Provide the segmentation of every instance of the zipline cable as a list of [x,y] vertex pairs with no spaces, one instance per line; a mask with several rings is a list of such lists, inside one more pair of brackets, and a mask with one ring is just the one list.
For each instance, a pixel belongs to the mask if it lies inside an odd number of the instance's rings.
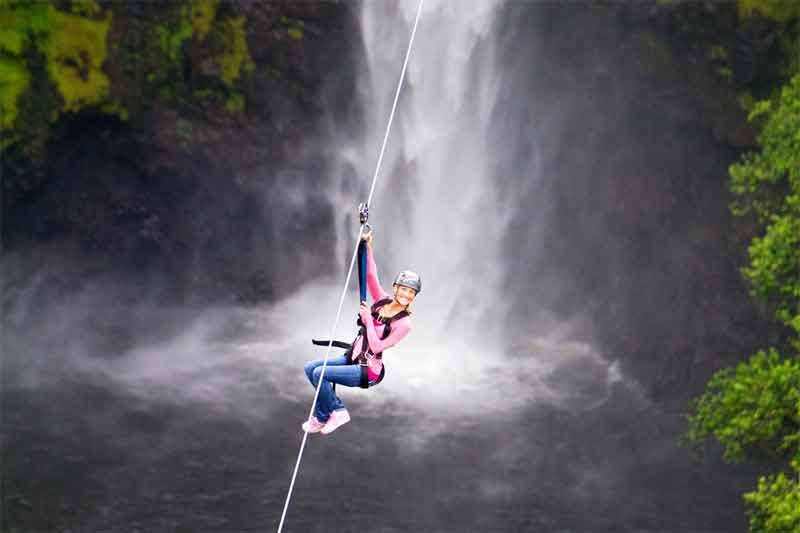
[[[401,72],[388,122],[374,174],[366,206],[370,206],[381,167],[390,131],[400,94],[422,9],[425,0],[420,0]],[[313,414],[324,375],[336,330],[339,321],[344,300],[350,280],[357,255],[358,248],[365,225],[363,223],[359,230],[359,234],[349,267],[343,290],[341,294],[336,316],[329,339],[319,380],[315,392],[308,418],[310,419]],[[278,533],[282,532],[293,489],[309,433],[305,431],[303,437],[291,480],[278,529]]]

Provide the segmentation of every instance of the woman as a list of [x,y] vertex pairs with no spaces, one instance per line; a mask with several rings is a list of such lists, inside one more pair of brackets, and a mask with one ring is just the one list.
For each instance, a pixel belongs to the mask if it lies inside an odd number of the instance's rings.
[[[375,304],[370,308],[362,301],[359,313],[360,332],[350,347],[342,356],[329,358],[324,373],[313,415],[301,426],[305,432],[328,434],[350,420],[350,415],[336,394],[333,385],[338,384],[350,387],[371,387],[380,382],[384,374],[382,352],[396,344],[408,334],[412,326],[409,306],[421,289],[421,280],[415,272],[401,271],[393,282],[393,296],[384,291],[378,279],[376,266],[372,252],[372,232],[363,236],[367,249],[367,285]],[[324,360],[320,359],[307,363],[304,368],[309,381],[316,388],[322,373]],[[362,365],[366,370],[366,379],[362,380]]]

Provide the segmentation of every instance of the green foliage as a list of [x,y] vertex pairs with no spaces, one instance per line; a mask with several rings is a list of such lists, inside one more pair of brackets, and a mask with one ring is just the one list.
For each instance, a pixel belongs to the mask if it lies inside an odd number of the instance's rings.
[[[164,12],[158,23],[152,26],[150,31],[154,32],[156,38],[147,40],[143,50],[127,49],[125,61],[129,63],[148,63],[151,71],[140,81],[146,81],[152,88],[150,95],[173,103],[184,98],[191,98],[193,92],[188,89],[185,77],[187,56],[187,47],[203,42],[215,24],[219,0],[185,0],[169,3],[170,8]],[[132,72],[136,72],[136,68],[131,68]]]
[[727,66],[717,68],[717,72],[721,78],[725,79],[729,83],[733,80],[733,72],[731,68]]
[[[77,111],[84,107],[102,102],[109,93],[109,80],[102,68],[107,56],[107,35],[111,22],[111,13],[100,19],[91,19],[78,15],[66,13],[53,9],[51,12],[52,26],[49,39],[43,43],[47,60],[48,71],[64,101],[63,110],[68,111]],[[85,9],[93,3],[81,2]]]
[[773,348],[768,351],[760,351],[747,362],[739,364],[735,369],[725,369],[715,374],[707,385],[705,393],[694,402],[694,415],[689,416],[689,441],[697,443],[713,435],[723,446],[725,460],[739,463],[744,457],[748,449],[755,448],[767,453],[783,454],[797,447],[800,442],[800,360],[783,357]]
[[4,131],[12,127],[17,117],[17,101],[20,95],[28,88],[29,82],[29,75],[24,63],[16,59],[0,56],[0,131]]
[[800,17],[800,3],[796,0],[739,0],[739,14],[741,18],[750,18],[757,13],[766,18],[779,22],[786,22],[795,18]]
[[244,106],[245,102],[244,98],[241,94],[237,93],[232,93],[225,103],[225,108],[229,111],[233,113],[240,113],[244,110]]
[[221,51],[215,58],[221,69],[221,78],[229,87],[233,87],[242,74],[252,72],[254,65],[250,55],[245,33],[245,19],[241,17],[226,18],[220,25],[218,37]]
[[190,5],[190,15],[193,32],[199,40],[205,39],[215,21],[219,0],[197,0]]
[[[40,3],[29,3],[21,1],[1,0],[0,5],[0,102],[0,131],[4,131],[12,128],[18,115],[18,99],[29,88],[30,74],[24,55],[25,51],[32,46],[31,41],[49,32],[49,5]],[[3,145],[7,144],[8,138],[4,138]]]
[[738,197],[732,206],[736,214],[754,213],[764,232],[762,236],[755,237],[749,247],[750,264],[742,270],[753,286],[753,293],[764,299],[776,302],[776,317],[800,335],[800,75],[796,75],[782,91],[776,100],[756,103],[750,114],[751,120],[764,119],[764,127],[759,137],[761,152],[748,154],[738,163],[731,166],[731,190]]
[[726,82],[731,83],[733,80],[733,70],[729,62],[729,54],[725,47],[721,45],[710,45],[708,52],[710,58],[716,65],[716,72],[720,78],[724,79]]
[[[757,490],[746,494],[745,501],[750,505],[750,532],[772,532],[779,533],[800,531],[800,484],[781,473],[776,476],[764,476],[759,479]],[[798,471],[798,466],[795,461],[793,470]]]
[[123,105],[118,102],[114,101],[109,101],[101,106],[102,111],[110,115],[115,115],[123,121],[128,121],[129,117],[129,110]]
[[[159,38],[158,51],[163,60],[155,62],[159,67],[147,77],[147,81],[157,87],[156,95],[165,100],[194,99],[202,103],[219,102],[230,112],[237,113],[244,110],[244,97],[237,89],[236,85],[243,75],[252,71],[254,67],[246,40],[245,27],[246,21],[244,17],[218,16],[219,0],[199,0],[182,4],[171,12],[164,23],[157,26],[155,30]],[[208,49],[204,53],[211,61],[222,84],[203,87],[189,87],[184,77],[184,63],[187,59],[186,46],[202,45]]]
[[[755,449],[763,453],[780,457],[795,454],[790,464],[796,472],[800,469],[800,359],[781,356],[774,348],[767,351],[760,351],[747,362],[739,365],[734,369],[724,369],[713,376],[702,396],[694,402],[694,415],[689,417],[688,441],[698,443],[713,435],[723,446],[725,459],[734,462],[742,461],[748,450]],[[800,485],[783,474],[760,477],[757,489],[744,495],[749,506],[750,532],[779,533],[800,531]]]
[[103,11],[96,0],[71,0],[69,7],[70,11],[75,14],[91,17],[99,14]]
[[287,34],[291,39],[296,40],[302,40],[304,35],[305,23],[303,20],[291,18],[283,15],[280,19],[281,24],[287,27]]
[[748,90],[742,90],[737,95],[737,101],[742,109],[747,112],[750,113],[755,105],[755,101],[752,93]]
[[[776,317],[785,324],[795,328],[796,333],[800,333],[797,322],[800,316],[800,210],[795,209],[794,213],[773,216],[764,236],[754,238],[748,249],[751,263],[742,270],[752,284],[754,293],[764,299],[777,301]],[[788,200],[794,205],[798,205],[800,197],[795,195]]]
[[759,16],[773,21],[783,26],[778,33],[778,42],[783,52],[782,64],[781,69],[787,78],[800,73],[800,1],[794,0],[739,0],[739,16],[744,20]]
[[178,11],[173,11],[173,15],[170,20],[156,26],[156,32],[158,36],[161,51],[168,58],[171,65],[177,65],[183,57],[183,47],[186,42],[193,39],[200,42],[205,39],[215,22],[219,0],[195,0],[179,5]]
[[[109,81],[102,68],[107,56],[106,39],[111,22],[111,12],[105,14],[95,0],[74,0],[63,5],[68,11],[60,11],[53,3],[4,0],[0,5],[0,83],[1,92],[0,99],[0,128],[4,131],[14,128],[20,109],[20,100],[31,85],[32,73],[37,68],[31,61],[44,60],[47,75],[54,85],[62,101],[47,112],[49,121],[55,120],[63,111],[76,111],[86,106],[101,103],[108,98]],[[18,137],[12,135],[4,140],[4,145]],[[29,123],[23,129],[34,127]]]
[[710,56],[712,60],[727,61],[728,59],[728,52],[723,46],[719,45],[712,45],[709,50]]
[[[112,90],[111,81],[104,68],[109,57],[120,64],[123,84],[147,84],[143,91],[129,91],[135,95],[177,101],[203,91],[217,93],[214,99],[233,113],[244,110],[244,97],[237,85],[243,76],[254,69],[245,37],[245,18],[228,15],[223,17],[219,13],[220,0],[184,0],[172,2],[157,22],[138,27],[135,31],[151,32],[142,46],[127,46],[126,40],[119,40],[111,50],[108,41],[115,4],[104,7],[96,0],[0,0],[0,128],[3,148],[14,143],[44,145],[52,122],[65,112],[74,113],[90,106],[127,120],[129,116],[128,105],[135,111],[139,103],[125,100],[126,88],[119,86]],[[202,73],[217,75],[222,84],[212,82],[204,87],[190,86],[191,79],[185,79],[187,61],[191,61],[191,67],[207,69],[208,61],[201,66],[201,57],[209,58],[212,68]],[[195,48],[190,59],[188,46]],[[39,150],[26,150],[32,155]]]
[[183,56],[183,44],[192,37],[193,29],[191,22],[187,20],[179,20],[177,24],[163,24],[156,26],[156,31],[159,41],[160,48],[163,54],[170,60],[166,64],[170,66],[178,65]]
[[790,76],[796,74],[800,74],[800,17],[795,22],[794,27],[794,31],[786,31],[779,36],[779,42],[786,57],[784,70]]
[[[741,270],[751,284],[753,294],[774,304],[777,319],[795,331],[789,345],[800,350],[800,74],[796,74],[773,100],[750,103],[750,118],[764,125],[758,139],[762,151],[747,154],[730,167],[731,189],[736,198],[731,207],[735,215],[752,214],[759,228],[748,248],[749,264]],[[712,436],[722,444],[726,461],[740,461],[752,450],[780,458],[793,457],[790,464],[796,475],[800,474],[800,356],[782,355],[772,347],[767,351],[760,351],[749,360],[733,369],[724,369],[713,376],[702,395],[693,404],[694,414],[689,416],[688,440],[696,444]],[[800,532],[800,484],[782,472],[760,478],[757,490],[744,495],[749,509],[751,532],[777,533]],[[748,4],[766,10],[791,7],[780,2],[753,1]],[[767,11],[766,16],[777,17],[779,11]]]

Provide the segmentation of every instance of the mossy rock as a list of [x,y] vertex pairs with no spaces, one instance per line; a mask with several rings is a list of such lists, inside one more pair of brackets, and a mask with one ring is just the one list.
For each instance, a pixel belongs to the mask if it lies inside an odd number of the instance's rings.
[[[0,22],[3,28],[0,32],[0,50],[3,54],[0,63],[0,86],[3,90],[0,99],[0,127],[5,131],[14,128],[20,115],[20,102],[29,90],[38,60],[44,62],[46,75],[55,87],[61,101],[46,113],[50,121],[54,120],[63,112],[75,112],[87,106],[99,104],[107,100],[111,81],[102,69],[108,54],[107,37],[112,19],[111,10],[102,10],[96,2],[90,0],[74,1],[69,4],[70,12],[58,10],[53,3],[4,0],[0,4]],[[27,95],[38,102],[44,101],[38,95]],[[18,130],[25,130],[30,124],[20,124]],[[30,122],[31,117],[24,117],[23,121]]]
[[245,32],[245,17],[232,17],[220,22],[216,36],[218,51],[214,58],[221,68],[220,77],[229,87],[233,87],[243,74],[251,73],[255,66],[250,55]]
[[84,107],[102,102],[109,94],[109,80],[102,68],[107,56],[107,36],[112,16],[110,11],[101,19],[90,19],[77,15],[65,13],[52,9],[53,25],[46,47],[48,70],[64,102],[63,110],[69,112],[77,111]]

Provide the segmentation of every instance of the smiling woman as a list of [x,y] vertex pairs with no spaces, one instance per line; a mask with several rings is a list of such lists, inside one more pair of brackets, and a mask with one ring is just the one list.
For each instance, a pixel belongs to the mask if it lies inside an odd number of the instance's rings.
[[368,232],[363,238],[362,247],[366,249],[366,283],[374,302],[370,309],[365,301],[361,302],[358,321],[359,332],[354,341],[341,356],[330,359],[313,360],[305,365],[304,370],[312,385],[320,390],[315,405],[314,414],[302,426],[305,432],[328,434],[349,421],[350,416],[340,398],[336,395],[334,385],[339,384],[346,386],[368,388],[380,383],[385,374],[381,353],[401,341],[411,331],[410,305],[421,290],[421,279],[415,272],[408,270],[400,271],[393,281],[393,297],[381,287],[377,273],[377,268],[372,252],[372,233]]

